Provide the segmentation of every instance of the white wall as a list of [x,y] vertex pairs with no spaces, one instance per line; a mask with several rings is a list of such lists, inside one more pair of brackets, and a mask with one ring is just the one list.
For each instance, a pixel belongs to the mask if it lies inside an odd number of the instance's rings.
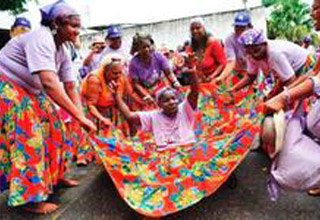
[[[157,47],[161,47],[163,45],[167,46],[170,49],[176,49],[177,46],[183,44],[183,42],[189,39],[190,37],[189,27],[190,21],[193,17],[190,17],[173,20],[141,25],[123,28],[124,35],[123,39],[123,43],[128,52],[132,42],[132,38],[136,32],[142,33],[146,33],[151,34],[155,42]],[[218,38],[223,39],[230,33],[234,30],[232,25],[234,16],[237,11],[230,11],[232,12],[227,12],[205,15],[201,16],[205,22],[206,29]],[[253,24],[256,27],[266,30],[265,8],[261,7],[258,7],[251,9],[251,12]],[[83,43],[83,50],[86,52],[94,35],[106,36],[104,32],[97,32],[99,33],[83,35],[82,34],[81,39]]]

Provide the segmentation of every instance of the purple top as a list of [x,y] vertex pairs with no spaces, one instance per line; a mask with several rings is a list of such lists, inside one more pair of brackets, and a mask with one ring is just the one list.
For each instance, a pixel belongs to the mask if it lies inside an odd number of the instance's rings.
[[163,70],[164,71],[170,71],[170,69],[169,64],[166,58],[159,53],[154,51],[151,55],[151,65],[147,66],[139,60],[138,55],[134,56],[131,61],[129,67],[129,73],[130,73],[133,80],[136,80],[144,86],[148,88],[152,87],[153,86],[161,79]]
[[246,55],[244,46],[243,46],[239,43],[236,35],[234,34],[236,33],[231,33],[226,39],[224,45],[225,43],[225,49],[227,58],[229,62],[232,61],[236,61],[236,69],[245,70],[247,69],[246,60]]
[[34,73],[41,71],[52,71],[58,74],[60,81],[65,82],[69,82],[76,81],[76,75],[72,73],[71,60],[64,46],[57,48],[55,44],[53,36],[49,28],[43,26],[36,30],[17,37],[10,40],[0,52],[0,74],[4,74],[31,93],[38,94],[42,92],[42,86],[39,75]]

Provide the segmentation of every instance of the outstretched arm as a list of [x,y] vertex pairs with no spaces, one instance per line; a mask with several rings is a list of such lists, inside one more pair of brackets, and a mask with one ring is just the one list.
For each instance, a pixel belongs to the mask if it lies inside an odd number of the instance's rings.
[[134,112],[132,112],[123,100],[121,96],[121,95],[116,92],[115,95],[115,99],[118,107],[120,111],[124,116],[130,123],[131,125],[140,126],[141,126],[141,122],[139,116]]
[[193,77],[192,78],[191,90],[188,95],[188,97],[187,97],[189,102],[193,109],[196,109],[198,104],[199,88],[199,79],[197,73],[192,74]]

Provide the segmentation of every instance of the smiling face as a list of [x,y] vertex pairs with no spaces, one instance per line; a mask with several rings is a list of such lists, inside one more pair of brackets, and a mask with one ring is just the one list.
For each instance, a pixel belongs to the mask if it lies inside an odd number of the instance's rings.
[[193,38],[198,41],[199,40],[200,40],[204,37],[206,36],[206,31],[203,25],[199,23],[192,23],[190,26],[190,30],[192,37]]
[[57,24],[57,36],[61,41],[62,42],[70,41],[74,43],[76,43],[78,35],[79,35],[81,27],[81,21],[79,16],[75,15],[73,16],[71,16],[65,19],[61,19],[61,20],[56,22]]
[[165,90],[160,96],[158,102],[159,107],[162,109],[164,114],[169,117],[174,117],[176,116],[178,111],[178,107],[179,101],[176,93],[172,90]]
[[143,39],[140,44],[138,49],[139,53],[140,56],[144,58],[147,58],[151,56],[152,48],[152,44],[149,39]]
[[314,2],[312,8],[311,15],[315,23],[314,25],[316,30],[319,31],[320,29],[320,0],[314,0]]

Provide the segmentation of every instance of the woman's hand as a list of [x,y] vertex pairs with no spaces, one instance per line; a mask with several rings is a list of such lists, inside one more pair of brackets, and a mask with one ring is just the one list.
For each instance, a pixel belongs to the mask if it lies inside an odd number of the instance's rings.
[[90,133],[98,131],[97,130],[97,128],[95,124],[90,120],[83,116],[84,117],[80,117],[79,120],[80,125],[86,130]]
[[112,126],[112,124],[111,120],[107,118],[104,118],[100,121],[102,122],[104,126],[108,127]]
[[152,106],[152,105],[156,106],[156,102],[155,101],[150,95],[146,95],[143,99],[143,101],[147,104]]
[[267,111],[270,110],[268,111],[276,112],[280,111],[280,110],[285,108],[286,100],[286,95],[284,93],[280,93],[280,94],[272,98],[265,103],[265,104]]

